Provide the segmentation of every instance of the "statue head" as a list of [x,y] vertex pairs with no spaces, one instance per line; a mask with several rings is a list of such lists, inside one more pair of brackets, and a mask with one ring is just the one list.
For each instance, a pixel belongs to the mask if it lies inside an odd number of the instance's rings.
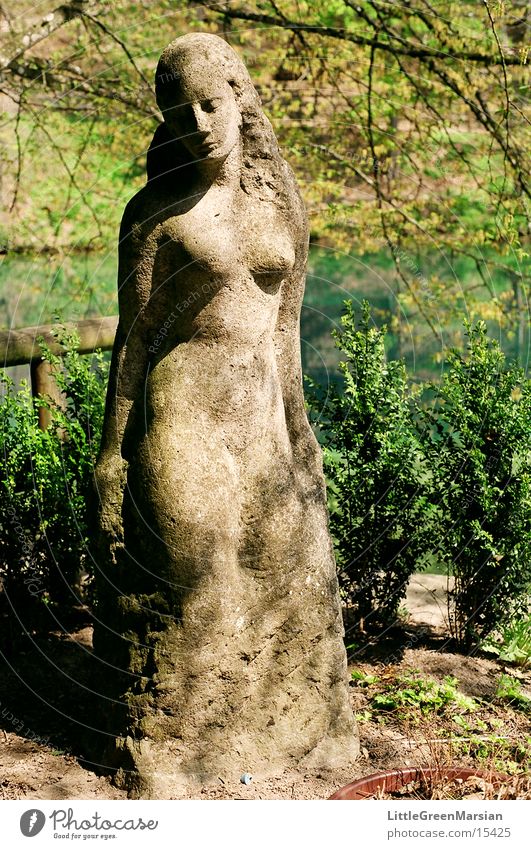
[[275,171],[280,169],[281,157],[273,130],[262,110],[260,100],[244,64],[232,48],[220,36],[204,33],[191,33],[176,39],[165,48],[158,63],[155,79],[157,102],[165,121],[157,130],[148,154],[148,180],[207,160],[223,160],[240,140],[243,160],[245,167],[241,182],[246,184],[251,192],[265,182],[256,177],[257,166]]
[[225,40],[213,34],[193,33],[178,38],[169,44],[162,53],[156,70],[156,90],[157,102],[164,119],[155,132],[147,157],[147,181],[159,180],[162,188],[171,190],[175,184],[185,180],[185,172],[205,159],[222,161],[239,141],[241,154],[240,186],[246,193],[256,198],[274,202],[285,214],[291,226],[303,226],[304,210],[298,199],[294,204],[294,197],[300,198],[292,171],[282,157],[272,126],[262,109],[261,103],[244,63]]
[[156,79],[157,102],[162,112],[167,129],[172,137],[179,140],[198,166],[203,161],[223,161],[239,141],[242,122],[243,89],[253,88],[245,68],[231,48],[221,39],[215,36],[193,34],[178,39],[170,44],[162,54],[157,70]]

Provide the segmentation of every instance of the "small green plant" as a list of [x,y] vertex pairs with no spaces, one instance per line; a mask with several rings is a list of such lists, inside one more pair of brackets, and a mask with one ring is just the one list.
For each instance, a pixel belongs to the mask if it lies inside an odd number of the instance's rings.
[[450,743],[450,747],[454,754],[455,758],[470,758],[481,763],[485,767],[509,775],[520,775],[524,772],[528,773],[531,766],[531,737],[521,740],[496,734],[489,734],[483,735],[473,734],[464,738],[457,737]]
[[531,615],[519,620],[515,620],[499,630],[481,644],[482,651],[497,655],[500,660],[525,668],[531,663]]
[[487,731],[488,727],[486,723],[476,717],[471,720],[470,718],[466,718],[461,714],[457,714],[452,716],[453,723],[466,732],[481,731]]
[[373,717],[372,711],[368,710],[364,710],[355,714],[356,721],[359,723],[365,723],[371,721]]
[[439,683],[431,679],[415,675],[405,675],[398,678],[395,683],[382,692],[375,695],[371,701],[371,705],[375,710],[397,712],[398,716],[403,719],[417,711],[422,714],[433,713],[442,713],[448,708],[457,709],[462,713],[470,712],[476,710],[478,706],[476,701],[459,691],[457,679],[450,676],[445,677],[443,683]]
[[496,698],[513,706],[514,707],[527,713],[531,713],[531,698],[521,692],[521,682],[509,675],[505,673],[501,675],[496,692]]
[[[4,386],[4,396],[0,403],[0,576],[3,591],[0,601],[12,624],[25,630],[38,626],[44,610],[48,607],[53,613],[80,602],[80,579],[83,571],[89,579],[92,571],[90,558],[86,555],[88,504],[94,460],[98,449],[103,418],[106,381],[106,367],[101,353],[85,358],[76,351],[78,341],[73,334],[60,333],[58,338],[65,351],[64,358],[58,358],[45,348],[44,356],[56,369],[57,383],[65,395],[65,408],[61,409],[48,400],[34,399],[24,381],[18,390],[5,374],[0,378]],[[38,408],[44,405],[50,409],[51,423],[45,432],[38,427]]]
[[517,775],[531,768],[531,740],[526,722],[527,697],[521,691],[519,682],[509,676],[501,679],[498,697],[486,693],[482,698],[472,698],[462,692],[457,679],[450,675],[440,680],[414,670],[402,670],[391,667],[373,669],[366,667],[354,670],[352,680],[355,687],[356,719],[363,724],[370,724],[371,732],[377,738],[380,732],[387,740],[389,725],[398,730],[403,740],[414,740],[416,745],[422,744],[429,753],[429,762],[439,766],[453,766],[456,760],[477,762],[486,770],[492,769],[506,774]]
[[357,686],[366,687],[370,686],[379,682],[379,676],[372,674],[363,672],[359,670],[353,670],[351,673],[351,677],[353,681],[355,681]]

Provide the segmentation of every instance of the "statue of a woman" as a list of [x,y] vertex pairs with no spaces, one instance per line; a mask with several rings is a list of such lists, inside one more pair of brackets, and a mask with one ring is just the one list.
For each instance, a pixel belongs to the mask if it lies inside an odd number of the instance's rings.
[[191,34],[173,41],[162,54],[156,76],[157,101],[164,117],[148,153],[148,183],[127,205],[121,227],[119,269],[119,323],[113,355],[102,446],[95,476],[99,495],[98,603],[94,645],[106,671],[120,683],[119,711],[111,711],[116,764],[136,795],[168,796],[181,780],[271,774],[298,762],[321,767],[351,762],[357,754],[357,740],[349,705],[339,597],[327,520],[321,455],[305,414],[301,378],[299,324],[308,242],[306,214],[290,168],[284,160],[244,65],[225,41],[215,35]]

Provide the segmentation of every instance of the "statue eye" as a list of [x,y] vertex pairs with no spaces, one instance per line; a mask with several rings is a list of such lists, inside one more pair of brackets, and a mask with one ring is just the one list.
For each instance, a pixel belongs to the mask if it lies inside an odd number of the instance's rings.
[[184,127],[189,127],[193,123],[194,115],[193,110],[190,104],[184,104],[175,108],[174,112],[174,116],[177,121]]
[[207,100],[203,101],[201,105],[202,105],[203,111],[210,113],[215,111],[218,108],[220,101],[217,99],[213,100]]

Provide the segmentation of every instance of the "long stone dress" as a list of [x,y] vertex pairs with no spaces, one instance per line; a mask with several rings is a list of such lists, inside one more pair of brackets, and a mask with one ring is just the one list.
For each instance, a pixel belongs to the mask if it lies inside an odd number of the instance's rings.
[[112,363],[104,437],[95,479],[101,496],[98,538],[98,605],[94,644],[101,659],[119,671],[112,673],[119,709],[110,710],[110,731],[116,738],[105,756],[134,795],[167,797],[184,781],[275,773],[300,761],[325,767],[354,760],[358,745],[349,704],[338,589],[329,534],[320,450],[305,415],[301,379],[299,325],[308,238],[305,212],[290,168],[280,160],[290,210],[281,209],[274,191],[267,188],[254,196],[221,182],[195,193],[193,171],[177,192],[169,180],[153,179],[128,204],[121,227],[119,284],[120,320]]

